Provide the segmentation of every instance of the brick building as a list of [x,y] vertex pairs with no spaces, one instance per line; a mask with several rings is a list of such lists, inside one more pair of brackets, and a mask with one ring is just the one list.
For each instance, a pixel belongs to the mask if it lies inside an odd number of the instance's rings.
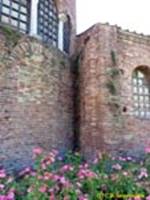
[[75,0],[33,0],[29,1],[4,0],[0,2],[0,116],[0,164],[12,168],[20,168],[30,163],[32,147],[40,146],[47,150],[54,148],[58,148],[62,154],[69,149],[79,148],[86,157],[93,157],[98,151],[108,151],[112,153],[126,153],[138,156],[142,155],[144,147],[149,144],[150,127],[149,123],[150,115],[150,90],[149,86],[150,49],[150,37],[123,30],[116,26],[111,26],[107,24],[97,24],[92,27],[80,35],[76,36],[76,31]]
[[150,144],[149,136],[150,134],[150,126],[149,122],[150,118],[150,85],[149,81],[150,65],[150,37],[123,30],[116,26],[111,26],[108,24],[97,24],[78,36],[77,37],[77,53],[78,63],[79,99],[79,105],[78,114],[79,122],[78,127],[79,129],[80,147],[83,153],[90,156],[99,151],[108,151],[112,153],[124,153],[136,156],[141,156],[144,150],[144,147]]
[[18,0],[4,0],[0,2],[0,19],[1,23],[0,32],[0,117],[0,165],[8,166],[10,168],[20,168],[30,163],[32,150],[34,146],[40,146],[47,150],[54,148],[59,149],[62,153],[67,150],[72,148],[73,136],[73,96],[72,71],[69,59],[69,53],[72,54],[74,47],[75,36],[76,32],[75,9],[75,0],[69,0],[58,1],[50,0]]

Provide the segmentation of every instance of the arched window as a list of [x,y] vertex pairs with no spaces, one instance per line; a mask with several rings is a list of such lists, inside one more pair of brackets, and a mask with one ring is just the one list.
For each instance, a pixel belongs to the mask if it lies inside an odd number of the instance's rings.
[[134,110],[134,115],[137,117],[145,119],[150,119],[150,80],[148,76],[148,69],[146,68],[137,68],[133,73],[132,82],[133,88],[133,92]]
[[64,23],[64,28],[63,32],[64,30],[63,37],[64,35],[63,42],[64,46],[63,49],[66,53],[69,53],[70,47],[70,41],[71,37],[70,39],[71,33],[71,24],[70,17],[67,15],[66,21]]
[[27,33],[29,32],[29,28],[30,14],[30,1],[28,0],[0,0],[0,19],[1,23],[8,24],[22,32]]
[[43,41],[49,44],[53,44],[55,46],[57,45],[58,37],[58,20],[57,9],[54,0],[39,0],[38,7],[38,35],[40,35],[41,36]]

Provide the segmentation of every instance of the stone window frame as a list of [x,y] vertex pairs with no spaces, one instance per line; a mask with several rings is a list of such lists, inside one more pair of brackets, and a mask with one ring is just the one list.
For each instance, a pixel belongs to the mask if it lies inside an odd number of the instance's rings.
[[29,33],[30,29],[30,10],[31,2],[28,0],[0,0],[0,22],[7,25],[11,25],[13,28],[18,30],[24,33]]
[[135,117],[142,119],[150,119],[150,81],[147,73],[142,68],[138,68],[134,70],[132,77],[132,81],[133,99],[133,113]]
[[58,13],[56,5],[54,0],[39,0],[38,5],[38,20],[37,18],[38,24],[38,29],[37,31],[39,36],[40,36],[42,40],[48,44],[53,44],[53,46],[57,46],[58,42]]

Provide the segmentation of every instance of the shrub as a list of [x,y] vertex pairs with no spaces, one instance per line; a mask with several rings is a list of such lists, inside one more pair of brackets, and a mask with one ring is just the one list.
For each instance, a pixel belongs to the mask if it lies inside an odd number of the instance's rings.
[[15,177],[6,174],[6,170],[2,169],[0,171],[0,200],[100,200],[119,199],[138,200],[143,199],[150,200],[149,191],[150,180],[149,175],[150,177],[150,152],[148,150],[142,163],[136,162],[132,157],[120,157],[116,158],[105,154],[90,164],[86,163],[78,153],[68,153],[63,159],[58,156],[58,152],[53,150],[46,155],[41,148],[36,148],[33,150],[34,164],[33,168],[28,167],[23,170]]

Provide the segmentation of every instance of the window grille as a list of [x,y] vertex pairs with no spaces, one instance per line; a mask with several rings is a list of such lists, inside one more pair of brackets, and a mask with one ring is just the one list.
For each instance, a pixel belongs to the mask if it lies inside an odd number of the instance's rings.
[[28,33],[29,32],[30,10],[30,1],[28,0],[0,0],[0,19],[1,23],[8,24],[20,31],[24,33]]
[[146,119],[150,119],[150,91],[149,82],[146,78],[144,74],[144,73],[139,70],[136,70],[133,75],[132,83],[133,85],[133,91],[134,109],[134,115],[138,117]]
[[52,45],[57,46],[58,40],[58,18],[56,6],[54,1],[52,0],[39,0],[38,9],[38,35],[40,35],[41,36],[43,41],[49,44],[54,44]]

